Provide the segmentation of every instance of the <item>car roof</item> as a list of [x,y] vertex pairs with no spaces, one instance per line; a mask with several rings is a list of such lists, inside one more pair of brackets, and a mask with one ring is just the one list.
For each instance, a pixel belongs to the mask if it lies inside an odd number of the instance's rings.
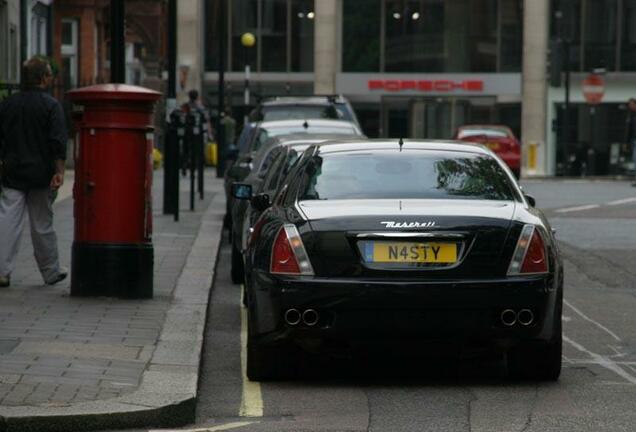
[[325,119],[291,119],[289,120],[285,120],[265,121],[260,123],[259,127],[264,129],[273,128],[278,128],[302,126],[307,122],[308,127],[316,126],[347,127],[357,129],[357,124],[345,120]]
[[270,138],[271,142],[277,145],[293,145],[301,143],[318,143],[326,141],[349,141],[350,136],[352,135],[331,133],[329,134],[297,134],[283,135]]
[[470,124],[466,125],[463,125],[458,128],[459,130],[470,129],[498,130],[500,131],[511,132],[511,129],[507,126],[503,125],[489,124]]
[[263,106],[273,106],[296,105],[330,105],[336,103],[344,103],[347,101],[341,96],[336,95],[332,96],[282,96],[265,98],[259,103]]
[[[450,140],[416,140],[408,139],[403,141],[402,150],[423,150],[446,151],[452,151],[488,155],[493,153],[483,145],[469,142]],[[348,139],[341,142],[332,140],[323,148],[323,143],[313,145],[320,149],[321,154],[370,150],[400,150],[399,140],[395,139],[380,139],[362,140]]]

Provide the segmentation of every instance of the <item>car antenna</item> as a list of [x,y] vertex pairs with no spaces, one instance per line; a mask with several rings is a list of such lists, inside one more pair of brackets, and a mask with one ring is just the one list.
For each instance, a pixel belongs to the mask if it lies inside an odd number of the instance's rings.
[[402,149],[402,148],[404,144],[403,138],[400,138],[399,141],[399,150],[401,153]]
[[303,128],[306,129],[308,129],[309,125],[306,119],[303,124]]

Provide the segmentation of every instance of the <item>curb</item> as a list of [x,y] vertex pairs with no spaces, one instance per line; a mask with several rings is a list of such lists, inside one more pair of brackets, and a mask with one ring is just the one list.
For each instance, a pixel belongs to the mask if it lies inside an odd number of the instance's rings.
[[36,431],[41,432],[64,432],[147,427],[180,427],[194,422],[198,387],[199,371],[209,299],[221,242],[225,207],[223,190],[219,190],[203,215],[198,233],[176,286],[157,345],[147,368],[142,375],[140,387],[133,392],[113,399],[85,402],[63,407],[43,406],[0,407],[0,432]]

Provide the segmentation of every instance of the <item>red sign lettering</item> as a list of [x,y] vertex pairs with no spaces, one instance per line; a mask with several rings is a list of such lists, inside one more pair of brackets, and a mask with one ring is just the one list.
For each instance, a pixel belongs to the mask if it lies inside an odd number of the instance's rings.
[[384,90],[390,92],[411,91],[449,93],[456,91],[477,92],[481,92],[485,89],[483,80],[466,80],[462,81],[442,80],[368,80],[368,86],[369,90]]

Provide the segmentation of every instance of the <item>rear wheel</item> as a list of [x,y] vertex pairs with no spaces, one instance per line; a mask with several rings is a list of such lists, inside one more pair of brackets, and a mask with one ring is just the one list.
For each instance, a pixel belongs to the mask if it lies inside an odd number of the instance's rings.
[[557,325],[556,334],[554,340],[545,344],[526,344],[518,346],[508,352],[508,373],[512,378],[538,380],[543,381],[557,381],[561,373],[562,351],[562,339],[561,320],[559,316]]
[[233,283],[239,284],[244,282],[244,265],[241,253],[234,245],[232,245],[231,266],[231,278]]
[[248,320],[248,334],[247,345],[246,374],[250,381],[265,381],[278,380],[290,377],[293,366],[294,352],[289,345],[265,346],[257,343],[254,336],[249,334],[249,318]]

